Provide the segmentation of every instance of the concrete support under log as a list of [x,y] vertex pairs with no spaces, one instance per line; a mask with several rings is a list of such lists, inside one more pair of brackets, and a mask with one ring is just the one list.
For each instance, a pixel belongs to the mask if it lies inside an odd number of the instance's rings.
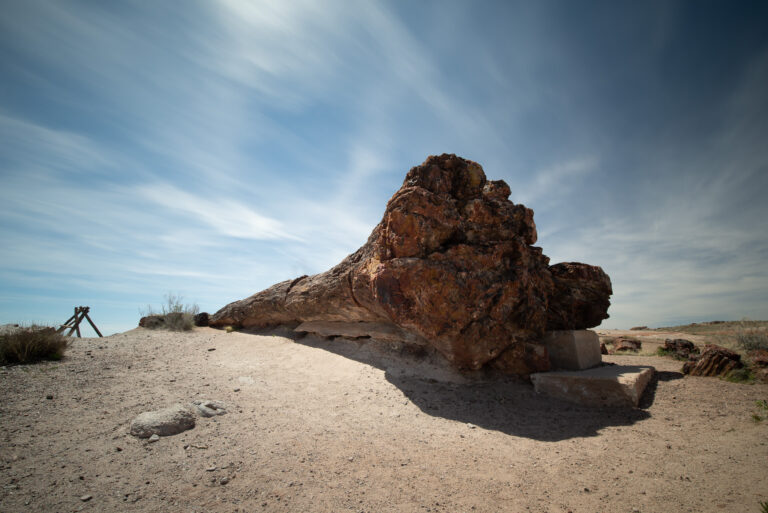
[[636,407],[646,387],[654,374],[654,368],[646,366],[629,366],[609,365],[581,371],[566,371],[539,373],[532,374],[531,379],[537,392],[571,402],[589,406]]
[[552,367],[556,369],[567,370],[581,370],[591,368],[600,364],[602,360],[600,349],[599,337],[593,330],[561,330],[546,332],[543,342],[547,349]]

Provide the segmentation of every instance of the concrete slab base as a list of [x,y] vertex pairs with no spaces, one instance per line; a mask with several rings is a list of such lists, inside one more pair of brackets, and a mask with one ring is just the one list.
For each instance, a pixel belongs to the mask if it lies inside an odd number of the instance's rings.
[[646,387],[650,381],[655,371],[654,367],[644,366],[628,366],[610,365],[579,371],[562,371],[531,374],[531,378],[536,392],[583,405],[596,406],[636,407]]
[[546,332],[543,341],[547,349],[552,367],[556,369],[575,370],[587,369],[599,365],[602,360],[598,335],[593,330],[561,330]]

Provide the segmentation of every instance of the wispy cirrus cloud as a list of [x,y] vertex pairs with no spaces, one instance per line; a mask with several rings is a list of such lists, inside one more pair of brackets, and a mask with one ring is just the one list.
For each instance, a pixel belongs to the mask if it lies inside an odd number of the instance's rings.
[[567,197],[573,189],[579,187],[579,180],[590,174],[598,171],[599,160],[595,155],[578,157],[552,164],[544,168],[535,170],[531,174],[531,178],[528,184],[523,186],[517,185],[515,189],[515,202],[537,207],[550,208],[563,197]]
[[253,209],[237,201],[222,197],[210,198],[186,192],[170,184],[153,184],[136,188],[136,193],[141,197],[159,206],[184,213],[191,219],[196,219],[214,229],[216,235],[248,239],[288,239],[299,240],[297,237],[287,232],[280,221],[260,214]]

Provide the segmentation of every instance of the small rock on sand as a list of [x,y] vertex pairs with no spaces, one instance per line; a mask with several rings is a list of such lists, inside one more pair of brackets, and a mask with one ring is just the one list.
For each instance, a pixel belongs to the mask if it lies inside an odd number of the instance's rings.
[[141,438],[149,438],[156,433],[159,436],[168,436],[178,434],[195,426],[195,416],[188,408],[180,404],[177,404],[167,408],[155,411],[145,412],[137,416],[131,424],[130,431],[131,435]]
[[214,400],[196,400],[192,402],[193,408],[203,417],[210,417],[218,415],[224,415],[227,411],[226,406],[223,402]]

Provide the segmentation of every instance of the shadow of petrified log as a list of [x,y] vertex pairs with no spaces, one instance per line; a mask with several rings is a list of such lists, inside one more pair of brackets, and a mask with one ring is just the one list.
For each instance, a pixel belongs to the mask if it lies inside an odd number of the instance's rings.
[[432,346],[457,368],[478,369],[488,364],[507,373],[524,375],[550,368],[546,350],[540,341],[545,329],[583,329],[597,325],[606,317],[612,291],[609,277],[600,268],[574,262],[549,266],[549,260],[535,244],[537,237],[532,210],[509,201],[510,187],[502,181],[488,181],[480,165],[452,154],[429,157],[423,164],[410,170],[401,188],[391,198],[382,219],[363,246],[330,270],[313,276],[304,276],[277,284],[250,297],[225,306],[211,317],[210,326],[266,327],[284,324],[311,323],[309,327],[323,325],[324,335],[351,330],[378,336],[387,331],[411,344]]

